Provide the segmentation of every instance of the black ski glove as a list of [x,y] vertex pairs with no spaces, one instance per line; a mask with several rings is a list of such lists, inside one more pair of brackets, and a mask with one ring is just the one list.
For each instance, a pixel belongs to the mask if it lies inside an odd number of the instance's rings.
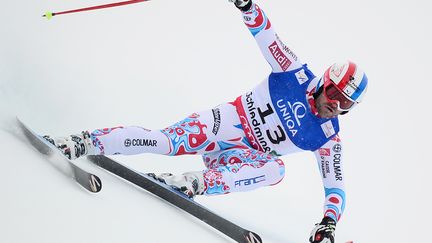
[[229,1],[234,3],[236,7],[240,9],[240,10],[244,12],[249,10],[252,4],[252,0],[229,0]]
[[312,231],[310,235],[309,242],[314,243],[334,243],[334,239],[336,226],[336,221],[329,217],[324,217],[321,222],[321,223],[315,225],[315,227]]

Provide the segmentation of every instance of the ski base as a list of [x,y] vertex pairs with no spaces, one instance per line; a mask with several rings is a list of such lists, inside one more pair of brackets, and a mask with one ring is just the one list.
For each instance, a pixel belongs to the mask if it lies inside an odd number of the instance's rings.
[[79,184],[87,190],[91,192],[95,193],[100,191],[102,187],[101,181],[99,177],[84,170],[73,163],[67,158],[53,145],[37,134],[27,126],[17,117],[17,122],[19,127],[29,142],[36,150],[42,154],[47,156],[47,159],[49,159],[55,167],[61,171],[66,175],[72,178]]
[[175,190],[169,186],[154,179],[146,174],[140,173],[121,164],[110,158],[100,155],[95,156],[87,156],[87,158],[95,164],[108,171],[129,182],[134,184],[159,197],[173,205],[190,214],[214,228],[229,237],[238,242],[245,243],[261,243],[262,241],[259,235],[251,231],[245,229],[216,214],[198,203],[189,198],[184,194]]

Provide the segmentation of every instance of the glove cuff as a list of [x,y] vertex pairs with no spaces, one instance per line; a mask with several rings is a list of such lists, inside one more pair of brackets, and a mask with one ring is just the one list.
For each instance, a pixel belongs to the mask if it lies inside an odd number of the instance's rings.
[[323,225],[332,225],[336,226],[336,222],[333,218],[326,216],[322,219],[322,220],[320,224]]

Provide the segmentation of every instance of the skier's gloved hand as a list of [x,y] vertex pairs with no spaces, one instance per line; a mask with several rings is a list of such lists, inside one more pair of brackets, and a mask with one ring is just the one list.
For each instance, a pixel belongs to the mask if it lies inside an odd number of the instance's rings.
[[334,243],[334,239],[336,226],[336,221],[329,217],[324,217],[321,222],[321,223],[316,224],[314,229],[312,231],[309,240],[309,242],[314,243]]
[[252,0],[229,0],[229,2],[233,2],[237,8],[238,8],[243,11],[245,11],[249,10],[252,4]]

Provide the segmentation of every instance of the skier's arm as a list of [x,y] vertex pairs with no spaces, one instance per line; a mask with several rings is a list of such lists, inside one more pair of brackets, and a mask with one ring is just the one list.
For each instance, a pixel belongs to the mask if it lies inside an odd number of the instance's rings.
[[314,152],[316,157],[322,178],[325,193],[324,212],[324,217],[331,217],[336,223],[339,220],[344,210],[346,201],[345,201],[344,178],[342,165],[343,157],[342,145],[340,139],[337,134],[333,139],[329,141],[320,148]]
[[315,243],[328,242],[334,242],[336,224],[341,217],[345,207],[344,177],[342,167],[342,147],[340,139],[337,135],[320,148],[314,152],[317,159],[318,165],[323,182],[325,194],[324,213],[322,221],[316,224],[310,235],[309,242]]
[[268,63],[271,65],[273,72],[283,72],[301,68],[302,64],[298,58],[282,41],[275,32],[271,23],[261,8],[251,0],[242,0],[242,2],[249,2],[243,8],[239,7],[242,13],[244,22],[255,39],[260,49]]

